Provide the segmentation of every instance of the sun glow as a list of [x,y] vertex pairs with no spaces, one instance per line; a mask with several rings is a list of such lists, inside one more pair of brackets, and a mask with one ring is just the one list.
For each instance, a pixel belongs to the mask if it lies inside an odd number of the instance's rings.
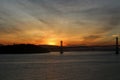
[[57,44],[57,39],[55,38],[48,38],[45,42],[47,43],[45,44],[52,45],[57,45],[58,43]]
[[48,41],[48,45],[57,45],[56,42],[51,42],[53,41],[49,42]]

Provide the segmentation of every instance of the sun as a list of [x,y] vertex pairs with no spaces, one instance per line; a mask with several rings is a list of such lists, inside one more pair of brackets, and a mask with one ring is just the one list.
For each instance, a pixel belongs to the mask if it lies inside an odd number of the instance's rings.
[[60,44],[59,39],[55,37],[56,38],[48,38],[45,40],[45,44],[49,45],[53,45],[58,46]]
[[56,45],[56,42],[48,42],[48,45]]

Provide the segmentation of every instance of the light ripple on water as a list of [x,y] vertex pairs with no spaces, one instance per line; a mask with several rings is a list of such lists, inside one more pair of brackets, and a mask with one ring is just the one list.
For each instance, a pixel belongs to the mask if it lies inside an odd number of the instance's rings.
[[20,54],[16,55],[4,54],[0,55],[0,80],[120,80],[120,75],[119,77],[120,72],[120,68],[119,70],[120,64],[120,58],[119,54],[117,57],[114,53],[115,52],[67,52],[62,55],[58,54],[60,53],[53,52],[55,53],[45,54]]

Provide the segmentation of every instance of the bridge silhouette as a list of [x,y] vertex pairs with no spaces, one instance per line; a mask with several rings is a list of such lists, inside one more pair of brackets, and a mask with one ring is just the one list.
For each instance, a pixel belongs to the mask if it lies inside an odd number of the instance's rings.
[[[118,36],[114,38],[116,39],[116,43],[116,45],[115,43],[116,49],[115,48],[116,54],[119,54],[119,40]],[[60,41],[60,54],[63,54],[64,53],[63,49],[64,45],[63,46],[63,41]]]

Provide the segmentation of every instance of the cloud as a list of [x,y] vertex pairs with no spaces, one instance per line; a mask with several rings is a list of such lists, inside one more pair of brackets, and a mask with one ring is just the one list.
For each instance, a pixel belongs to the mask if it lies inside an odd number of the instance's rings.
[[97,23],[95,31],[94,30],[93,34],[105,34],[113,31],[117,29],[119,29],[120,23],[120,10],[119,12],[120,7],[119,9],[120,5],[118,8],[118,5],[105,5],[107,6],[98,7],[86,10],[85,9],[85,13],[84,11],[82,12],[89,17],[87,19],[89,20],[90,18],[92,22],[93,21]]
[[[23,37],[27,39],[31,39],[37,37],[39,38],[38,41],[41,38],[46,38],[46,36],[45,34],[59,36],[63,36],[67,37],[68,41],[72,36],[79,38],[80,35],[82,37],[86,40],[93,41],[100,41],[103,37],[104,36],[111,33],[115,30],[116,32],[119,28],[120,22],[120,1],[116,0],[1,0],[0,3],[0,38],[4,33],[4,35],[11,34],[17,36]],[[72,41],[79,41],[79,39],[75,39]],[[43,31],[44,34],[42,34]]]
[[101,35],[90,35],[83,38],[85,39],[94,40],[99,38],[103,38],[102,37]]
[[16,34],[22,31],[20,28],[10,25],[2,24],[0,24],[0,35],[11,34]]

